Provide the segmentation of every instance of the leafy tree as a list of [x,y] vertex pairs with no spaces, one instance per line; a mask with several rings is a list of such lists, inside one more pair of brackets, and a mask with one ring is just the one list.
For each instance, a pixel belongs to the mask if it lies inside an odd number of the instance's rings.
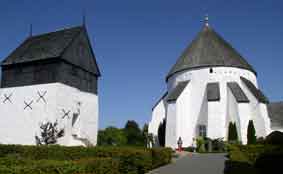
[[237,141],[238,140],[238,136],[237,131],[236,123],[231,122],[229,123],[228,132],[228,141]]
[[57,120],[53,123],[51,122],[41,123],[40,127],[41,131],[40,135],[41,135],[40,137],[36,135],[35,138],[36,144],[39,145],[43,145],[56,144],[58,139],[61,137],[63,137],[65,132],[64,129],[59,129],[58,126],[58,122]]
[[256,142],[256,133],[253,122],[252,120],[249,120],[247,134],[247,140],[248,142],[246,143],[251,144],[255,144]]
[[110,126],[103,130],[99,130],[98,135],[98,143],[96,144],[103,146],[121,146],[126,144],[127,142],[127,140],[124,131],[121,129],[115,128],[117,127],[112,127]]
[[166,119],[163,119],[163,120],[160,124],[158,128],[158,135],[159,145],[164,147],[165,145],[166,130]]
[[135,121],[131,120],[128,120],[126,124],[124,130],[127,140],[127,144],[129,145],[138,146],[143,146],[144,144],[144,139],[141,131],[138,125]]

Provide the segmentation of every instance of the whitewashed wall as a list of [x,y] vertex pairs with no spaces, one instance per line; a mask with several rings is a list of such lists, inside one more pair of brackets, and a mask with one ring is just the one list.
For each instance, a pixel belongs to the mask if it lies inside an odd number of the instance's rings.
[[[60,144],[69,146],[76,145],[84,145],[82,142],[73,138],[74,133],[78,138],[87,139],[93,144],[96,145],[98,124],[98,96],[94,94],[83,92],[75,88],[59,83],[54,83],[50,84],[46,84],[8,88],[0,88],[0,95],[1,99],[0,108],[0,114],[2,118],[0,124],[0,143],[7,144],[19,144],[30,145],[35,144],[35,135],[39,135],[39,127],[41,122],[54,121],[58,120],[60,127],[65,129],[65,136],[59,140]],[[72,120],[75,113],[79,116],[74,125],[72,125]],[[10,99],[11,102],[7,100],[3,102],[5,99],[4,95],[8,96],[11,95]],[[31,108],[27,107],[24,102],[31,103]],[[38,92],[42,95],[45,93],[43,99],[39,97]],[[68,116],[63,117],[65,112],[69,112]]]
[[[190,82],[179,97],[175,104],[169,104],[167,111],[167,122],[166,139],[166,146],[173,147],[173,148],[177,147],[177,141],[178,137],[181,137],[183,141],[183,146],[190,146],[192,143],[192,139],[197,136],[197,124],[203,123],[207,122],[207,136],[213,138],[227,138],[227,134],[228,126],[230,121],[235,121],[237,125],[240,140],[246,143],[246,136],[248,121],[253,118],[255,124],[256,130],[260,136],[265,135],[270,129],[270,123],[265,104],[258,104],[257,100],[243,84],[240,78],[241,76],[246,78],[252,82],[256,87],[258,86],[255,74],[250,71],[238,68],[230,67],[213,67],[213,73],[210,73],[210,68],[204,68],[181,72],[174,75],[168,79],[168,92],[172,91],[177,86],[178,82],[191,80]],[[243,90],[251,102],[246,104],[244,103],[237,103],[231,92],[227,86],[227,82],[237,82]],[[220,101],[211,102],[207,102],[206,93],[206,87],[207,83],[212,83],[214,82],[218,82],[220,86]]]
[[164,99],[161,99],[158,104],[153,108],[152,112],[152,116],[151,120],[149,124],[148,132],[152,134],[155,142],[153,145],[153,146],[157,146],[159,145],[158,138],[158,131],[159,125],[163,122],[163,118],[164,120],[166,116],[166,104]]

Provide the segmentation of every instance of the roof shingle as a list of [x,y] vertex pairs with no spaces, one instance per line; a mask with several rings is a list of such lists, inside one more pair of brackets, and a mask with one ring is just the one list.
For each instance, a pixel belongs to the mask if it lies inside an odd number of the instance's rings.
[[177,61],[175,65],[171,69],[166,78],[167,81],[170,76],[176,73],[184,70],[188,70],[196,68],[221,66],[236,67],[246,69],[256,73],[252,67],[234,48],[219,35],[209,26],[205,26],[203,29],[186,49]]

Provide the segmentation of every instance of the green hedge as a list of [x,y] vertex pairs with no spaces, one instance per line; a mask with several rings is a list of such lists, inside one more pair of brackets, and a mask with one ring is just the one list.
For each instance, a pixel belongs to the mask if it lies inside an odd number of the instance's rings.
[[171,162],[173,152],[171,148],[155,148],[151,149],[152,151],[152,168],[156,168],[169,163]]
[[40,161],[32,160],[28,160],[18,159],[11,157],[4,158],[0,158],[0,174],[6,174],[10,173],[17,174],[58,174],[58,173],[63,174],[79,174],[77,173],[84,174],[96,173],[111,174],[119,174],[119,165],[118,161],[116,161],[110,158],[100,158],[98,159],[94,158],[85,160],[77,161],[66,161],[44,160],[38,160]]
[[283,147],[281,146],[268,145],[266,144],[264,145],[261,144],[257,145],[229,145],[228,148],[229,161],[226,162],[226,164],[225,168],[227,169],[225,173],[228,174],[236,174],[243,173],[239,171],[250,171],[250,173],[274,173],[271,171],[276,171],[280,170],[281,165],[279,165],[283,163]]
[[[155,148],[151,149],[128,147],[91,147],[87,148],[83,147],[74,147],[50,146],[31,146],[9,145],[0,145],[0,168],[1,166],[0,174],[13,170],[17,173],[25,173],[25,170],[28,170],[43,174],[55,172],[60,173],[83,173],[88,171],[85,169],[90,169],[90,166],[94,166],[89,172],[102,173],[107,173],[107,169],[111,173],[116,173],[118,172],[124,174],[130,173],[131,174],[142,174],[154,168],[167,164],[171,162],[172,154],[172,150],[168,148]],[[96,168],[99,171],[95,171]],[[46,167],[49,169],[44,169]],[[31,164],[33,165],[26,165]]]

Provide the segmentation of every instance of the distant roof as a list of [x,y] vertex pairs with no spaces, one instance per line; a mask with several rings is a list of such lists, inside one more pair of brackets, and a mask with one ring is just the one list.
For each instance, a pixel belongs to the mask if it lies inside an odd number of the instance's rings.
[[283,128],[283,102],[275,102],[271,103],[267,105],[268,107],[269,116],[271,120],[271,127],[276,127]]
[[255,70],[252,67],[234,48],[219,35],[208,25],[205,25],[203,29],[199,32],[197,36],[185,50],[179,58],[176,63],[171,69],[166,78],[166,80],[175,73],[187,70],[204,67],[212,67],[219,66],[234,67],[246,69],[251,71],[256,74]]
[[238,84],[237,82],[231,82],[227,83],[228,88],[230,89],[233,95],[238,103],[248,103],[249,101],[249,100],[241,88]]
[[220,94],[219,83],[208,83],[207,86],[207,100],[210,101],[219,101],[220,99]]
[[[62,56],[64,52],[74,40],[82,31],[86,32],[85,26],[79,26],[57,31],[29,37],[4,60],[1,65],[7,65],[30,62],[55,58]],[[90,64],[85,64],[82,68],[95,74],[100,75],[100,73],[96,63],[94,54],[92,52],[94,61]]]
[[248,88],[250,91],[259,102],[264,103],[269,103],[269,101],[265,95],[264,95],[262,91],[257,88],[256,87],[252,82],[247,79],[243,77],[241,77],[241,79]]
[[182,82],[179,82],[177,86],[168,94],[167,101],[169,102],[176,101],[183,91],[189,82],[190,81],[186,81]]

